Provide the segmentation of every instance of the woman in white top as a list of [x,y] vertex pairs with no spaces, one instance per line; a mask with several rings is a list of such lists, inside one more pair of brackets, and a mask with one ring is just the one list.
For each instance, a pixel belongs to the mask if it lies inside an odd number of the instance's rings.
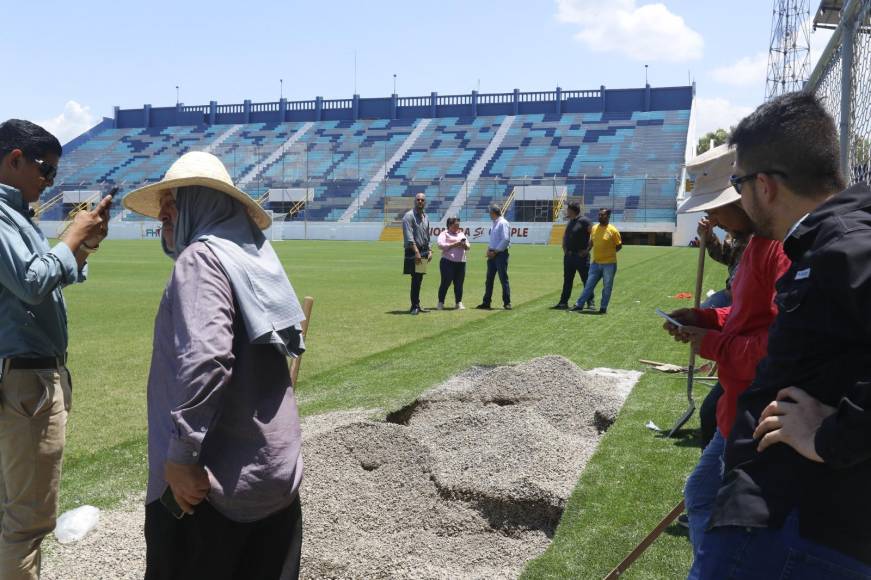
[[442,257],[440,263],[441,282],[438,292],[438,302],[437,309],[442,310],[449,286],[453,283],[456,308],[460,310],[466,309],[462,303],[463,285],[465,277],[467,252],[471,248],[466,236],[460,227],[460,220],[456,217],[451,217],[446,220],[447,228],[439,234],[437,241],[438,246],[442,251]]

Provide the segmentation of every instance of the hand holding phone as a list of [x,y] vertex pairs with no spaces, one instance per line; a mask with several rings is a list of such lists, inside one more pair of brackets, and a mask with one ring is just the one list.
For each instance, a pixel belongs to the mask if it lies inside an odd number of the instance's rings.
[[682,328],[683,324],[670,316],[659,308],[655,308],[655,313],[664,319],[678,328]]

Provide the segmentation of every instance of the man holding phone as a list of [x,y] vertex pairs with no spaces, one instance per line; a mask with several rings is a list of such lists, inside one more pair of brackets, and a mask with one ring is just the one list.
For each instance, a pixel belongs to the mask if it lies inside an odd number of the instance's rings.
[[687,165],[687,171],[696,175],[692,195],[680,209],[681,214],[705,211],[712,222],[731,232],[738,232],[750,238],[732,283],[733,303],[727,308],[680,309],[673,312],[663,327],[678,340],[691,343],[697,355],[718,362],[718,379],[725,392],[716,405],[716,432],[705,448],[699,462],[688,479],[684,491],[691,541],[697,555],[722,478],[725,442],[734,421],[738,396],[749,386],[755,374],[756,365],[766,354],[768,328],[776,313],[774,302],[775,282],[790,266],[780,242],[751,235],[753,224],[741,206],[740,195],[730,184],[729,179],[734,170],[735,152],[725,146],[699,157],[699,161]]
[[62,287],[85,280],[87,258],[107,235],[111,195],[101,200],[94,210],[78,212],[61,241],[51,249],[44,235],[34,223],[29,205],[37,201],[44,190],[52,185],[63,149],[56,138],[41,127],[27,121],[12,119],[0,124],[0,293],[0,320],[4,321],[0,338],[0,459],[0,503],[4,510],[0,524],[0,577],[4,580],[33,580],[39,577],[41,540],[54,529],[66,423],[71,399],[70,374],[66,366],[67,344],[67,316]]

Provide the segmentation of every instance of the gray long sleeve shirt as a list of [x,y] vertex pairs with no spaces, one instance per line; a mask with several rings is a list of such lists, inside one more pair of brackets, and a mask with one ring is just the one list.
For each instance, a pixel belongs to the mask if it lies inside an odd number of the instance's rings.
[[418,216],[414,210],[410,210],[403,216],[403,234],[404,246],[406,250],[412,250],[412,242],[417,246],[418,250],[425,254],[424,250],[429,249],[430,239],[430,225],[427,215],[424,213]]
[[18,189],[0,183],[0,318],[3,322],[0,332],[0,358],[19,356],[26,357],[63,356],[67,349],[67,313],[61,289],[67,285],[84,281],[87,269],[80,271],[72,251],[62,242],[51,248],[43,234],[30,219],[27,205]]
[[188,247],[177,260],[156,315],[152,361],[148,383],[149,475],[146,504],[158,499],[165,489],[164,464],[166,460],[186,464],[200,463],[210,472],[212,487],[207,499],[218,511],[233,521],[257,521],[290,505],[302,480],[301,430],[286,359],[271,344],[251,345],[233,297],[230,281],[216,256],[200,241]]

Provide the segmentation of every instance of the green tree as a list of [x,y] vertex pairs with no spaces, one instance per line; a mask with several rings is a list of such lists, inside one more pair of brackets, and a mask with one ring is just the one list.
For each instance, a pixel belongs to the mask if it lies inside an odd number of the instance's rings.
[[699,140],[696,153],[701,154],[707,151],[711,148],[710,143],[713,138],[714,146],[718,146],[727,142],[731,129],[728,131],[721,128],[703,135]]

